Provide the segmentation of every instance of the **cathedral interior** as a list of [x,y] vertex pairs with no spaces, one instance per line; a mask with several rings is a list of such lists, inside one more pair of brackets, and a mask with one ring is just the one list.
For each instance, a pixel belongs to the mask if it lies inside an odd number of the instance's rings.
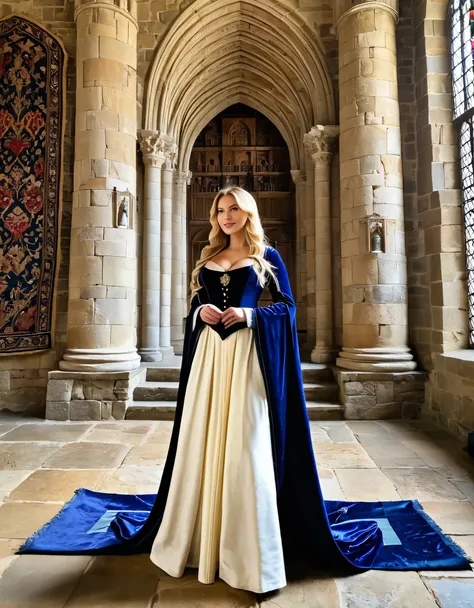
[[[202,589],[191,572],[178,581],[160,572],[142,556],[123,558],[14,555],[22,541],[57,513],[78,486],[107,492],[154,493],[161,476],[175,410],[192,271],[208,238],[210,206],[219,188],[237,184],[255,195],[268,243],[278,250],[287,268],[297,308],[297,327],[308,413],[325,498],[332,500],[417,500],[474,559],[474,325],[474,6],[463,0],[0,0],[0,606],[30,608],[210,606],[325,607],[437,607],[474,606],[474,573],[367,572],[352,579],[311,576],[284,589],[277,599],[259,599],[219,582]],[[265,290],[260,306],[272,300]]]

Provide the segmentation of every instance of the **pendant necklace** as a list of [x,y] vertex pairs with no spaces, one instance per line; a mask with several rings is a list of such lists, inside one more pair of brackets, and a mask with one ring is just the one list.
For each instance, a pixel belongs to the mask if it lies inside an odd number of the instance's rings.
[[229,284],[231,279],[230,275],[225,272],[220,278],[220,280],[221,284],[225,287]]

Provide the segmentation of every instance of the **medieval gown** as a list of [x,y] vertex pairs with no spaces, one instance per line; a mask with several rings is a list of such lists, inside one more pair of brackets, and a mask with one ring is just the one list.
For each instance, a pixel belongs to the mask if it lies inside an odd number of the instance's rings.
[[[286,585],[285,564],[294,557],[313,567],[336,571],[358,571],[370,568],[401,570],[448,569],[470,569],[468,557],[425,516],[416,501],[376,503],[346,503],[323,500],[314,457],[304,394],[297,340],[294,304],[284,263],[275,249],[267,246],[264,257],[272,264],[277,279],[269,282],[273,305],[257,307],[262,290],[252,265],[225,271],[220,268],[202,268],[199,279],[201,287],[193,299],[187,322],[175,420],[159,490],[156,496],[108,494],[79,489],[63,510],[22,545],[20,553],[89,554],[125,554],[150,553],[151,560],[172,576],[181,576],[186,566],[198,568],[198,580],[210,584],[217,574],[232,586],[256,592],[267,592]],[[222,323],[207,326],[199,317],[199,307],[211,303],[220,308],[242,307],[248,320],[225,329]]]
[[[185,566],[198,568],[198,579],[205,584],[213,582],[216,574],[232,586],[256,592],[265,592],[285,586],[285,559],[291,553],[308,554],[320,565],[335,565],[362,568],[368,567],[381,542],[381,534],[375,521],[340,525],[338,531],[331,531],[325,511],[314,460],[301,378],[295,323],[295,304],[291,294],[286,270],[277,251],[267,246],[265,256],[274,268],[277,279],[269,284],[274,304],[264,307],[257,307],[262,290],[253,266],[241,266],[225,272],[222,268],[203,267],[200,274],[201,288],[193,299],[187,322],[176,417],[170,447],[158,496],[150,516],[133,541],[151,544],[151,561],[173,576],[182,576]],[[212,326],[205,324],[198,315],[200,307],[210,303],[222,310],[229,307],[244,307],[247,320],[225,329],[222,323]]]

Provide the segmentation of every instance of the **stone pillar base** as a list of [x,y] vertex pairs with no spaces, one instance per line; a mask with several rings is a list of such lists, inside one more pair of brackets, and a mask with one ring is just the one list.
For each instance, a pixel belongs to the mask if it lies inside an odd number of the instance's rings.
[[133,399],[133,391],[136,386],[146,380],[146,368],[142,367],[131,371],[113,372],[87,372],[53,371],[48,374],[46,409],[46,420],[69,420],[73,421],[86,420],[124,420],[126,407]]
[[312,350],[310,358],[311,358],[311,362],[316,363],[332,363],[335,361],[338,351],[337,349],[330,347],[320,347],[316,346]]
[[428,375],[424,372],[407,372],[383,373],[344,371],[335,367],[334,372],[339,388],[339,398],[344,408],[344,418],[350,420],[363,419],[367,420],[388,419],[419,419],[425,399],[425,383]]
[[158,362],[163,360],[163,355],[160,349],[153,348],[139,348],[139,354],[143,362]]
[[397,372],[412,371],[416,369],[417,365],[408,347],[394,348],[348,348],[344,347],[340,353],[336,361],[337,366],[348,370],[374,372]]
[[140,362],[140,358],[135,348],[129,350],[108,348],[91,350],[85,349],[71,348],[66,351],[62,359],[59,363],[60,370],[72,372],[114,372],[131,371],[139,368]]

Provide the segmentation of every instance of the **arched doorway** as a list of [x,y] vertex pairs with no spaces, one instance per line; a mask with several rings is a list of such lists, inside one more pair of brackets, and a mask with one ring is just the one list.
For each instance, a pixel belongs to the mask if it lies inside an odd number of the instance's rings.
[[188,281],[203,248],[207,243],[210,209],[217,191],[224,186],[237,185],[252,193],[257,202],[265,232],[270,242],[280,253],[289,271],[290,281],[294,283],[295,222],[296,218],[294,189],[290,171],[290,159],[287,145],[275,125],[261,113],[243,104],[235,104],[220,113],[204,127],[198,136],[192,149],[189,168],[192,173],[191,183],[188,187],[187,202],[188,265],[187,269]]

